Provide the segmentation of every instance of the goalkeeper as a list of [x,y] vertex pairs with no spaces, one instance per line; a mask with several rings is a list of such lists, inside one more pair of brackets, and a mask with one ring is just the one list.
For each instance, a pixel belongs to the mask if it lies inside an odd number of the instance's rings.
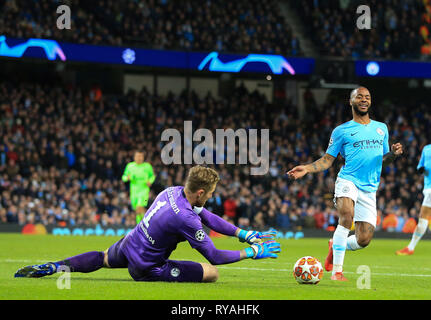
[[122,176],[122,182],[130,182],[130,195],[131,205],[136,214],[136,223],[138,224],[141,220],[145,212],[148,203],[150,188],[154,181],[155,177],[153,169],[150,163],[144,161],[144,153],[140,151],[136,151],[134,155],[134,161],[129,163],[128,163]]
[[[123,238],[104,251],[94,251],[85,253],[56,262],[51,262],[40,265],[31,265],[20,269],[16,272],[15,277],[42,277],[65,269],[61,266],[67,266],[71,272],[93,272],[103,267],[108,268],[128,268],[129,273],[135,281],[198,282],[215,282],[218,278],[218,270],[215,265],[232,263],[249,258],[256,259],[277,258],[280,251],[280,244],[273,240],[276,231],[265,232],[247,231],[238,228],[203,207],[207,200],[211,198],[220,176],[214,169],[196,166],[190,169],[184,186],[169,187],[158,195],[139,224]],[[208,235],[204,232],[202,223],[217,232],[230,236],[238,237],[241,242],[245,242],[252,245],[241,250],[218,250]],[[189,261],[170,260],[169,257],[181,241],[186,241],[211,263],[204,263]]]

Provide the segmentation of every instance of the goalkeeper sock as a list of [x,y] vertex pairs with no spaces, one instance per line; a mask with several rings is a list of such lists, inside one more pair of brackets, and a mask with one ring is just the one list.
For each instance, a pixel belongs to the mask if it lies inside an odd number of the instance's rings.
[[68,266],[71,272],[81,272],[86,273],[95,271],[103,267],[104,256],[104,252],[93,251],[77,255],[55,263],[57,269],[62,265]]
[[346,250],[351,251],[359,250],[364,248],[357,243],[356,235],[352,235],[348,237],[347,240]]
[[412,238],[408,246],[409,250],[414,250],[416,245],[425,233],[428,225],[428,221],[427,219],[419,218],[418,224],[412,236]]
[[337,272],[342,272],[343,270],[343,265],[346,248],[347,242],[347,238],[350,231],[350,230],[346,228],[341,225],[338,225],[333,235],[333,275]]

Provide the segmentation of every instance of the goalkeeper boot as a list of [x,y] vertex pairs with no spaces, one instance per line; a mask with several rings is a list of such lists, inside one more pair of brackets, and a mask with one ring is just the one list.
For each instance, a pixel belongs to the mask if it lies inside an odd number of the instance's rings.
[[38,278],[54,274],[56,271],[56,265],[53,263],[49,262],[49,263],[38,265],[32,265],[21,268],[15,273],[14,277],[23,277]]
[[414,250],[411,250],[407,247],[404,248],[400,250],[396,251],[396,255],[402,256],[411,255],[414,253]]
[[333,267],[333,251],[332,244],[333,246],[333,241],[331,238],[329,241],[329,249],[328,254],[325,260],[324,267],[325,265],[325,270],[329,272],[330,271],[332,271]]
[[336,273],[332,275],[330,279],[332,280],[341,281],[348,281],[348,279],[344,277],[343,273],[341,272],[334,272]]

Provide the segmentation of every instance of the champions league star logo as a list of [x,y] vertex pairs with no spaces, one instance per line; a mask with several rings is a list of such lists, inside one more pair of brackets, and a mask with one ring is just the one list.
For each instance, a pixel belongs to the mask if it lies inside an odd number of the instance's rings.
[[204,240],[205,236],[205,232],[202,230],[198,230],[195,235],[196,240],[200,241]]
[[133,64],[136,58],[135,52],[134,50],[127,48],[129,49],[124,50],[122,56],[123,61],[127,64]]

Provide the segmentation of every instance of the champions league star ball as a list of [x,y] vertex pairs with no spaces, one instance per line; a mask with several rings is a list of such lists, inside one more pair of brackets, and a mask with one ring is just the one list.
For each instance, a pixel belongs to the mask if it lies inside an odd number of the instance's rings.
[[321,264],[318,259],[311,256],[306,256],[297,260],[294,266],[293,270],[293,274],[296,281],[301,284],[315,284],[319,283],[323,276],[323,269]]

